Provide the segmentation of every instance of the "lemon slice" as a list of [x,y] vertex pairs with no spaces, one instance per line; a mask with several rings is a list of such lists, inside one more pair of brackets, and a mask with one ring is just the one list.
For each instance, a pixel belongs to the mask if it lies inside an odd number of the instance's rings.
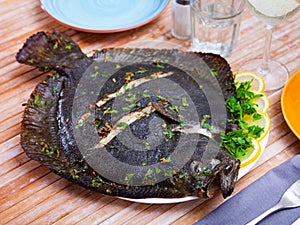
[[257,141],[261,141],[268,133],[270,129],[271,125],[270,119],[268,115],[267,114],[262,112],[258,110],[257,112],[263,116],[258,120],[255,120],[251,117],[253,116],[245,115],[244,117],[244,121],[248,123],[250,125],[248,126],[257,125],[264,128],[264,130],[260,137],[260,138],[257,139]]
[[253,148],[248,148],[245,155],[238,158],[241,162],[240,168],[247,166],[252,163],[256,160],[257,160],[261,153],[261,147],[258,141],[254,139],[252,139]]
[[268,110],[270,106],[270,102],[266,95],[263,93],[258,92],[254,91],[253,92],[254,94],[258,94],[262,95],[261,97],[254,99],[254,103],[258,104],[257,105],[256,109],[259,111],[263,112],[261,113],[266,113]]
[[250,91],[252,91],[263,92],[265,88],[265,84],[263,78],[256,74],[251,72],[241,72],[235,75],[235,82],[241,82],[252,81]]

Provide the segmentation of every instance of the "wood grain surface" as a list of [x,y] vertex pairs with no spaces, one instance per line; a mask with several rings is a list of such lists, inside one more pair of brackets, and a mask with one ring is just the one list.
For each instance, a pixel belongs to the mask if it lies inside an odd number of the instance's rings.
[[[38,0],[0,0],[0,109],[1,113],[0,122],[0,224],[102,224],[192,224],[208,214],[225,200],[219,195],[203,203],[197,200],[178,204],[139,204],[92,192],[69,182],[52,173],[45,167],[27,157],[20,146],[20,124],[24,108],[22,104],[26,102],[34,88],[47,75],[28,66],[18,64],[15,59],[16,54],[24,42],[30,35],[42,30],[50,31],[54,30],[65,32],[73,38],[87,54],[92,54],[97,49],[135,44],[139,41],[162,41],[170,43],[180,48],[188,50],[190,41],[180,41],[173,38],[170,33],[171,23],[171,5],[154,21],[139,28],[119,33],[105,34],[95,34],[76,31],[65,27],[48,17],[41,8]],[[236,183],[235,194],[252,183],[271,169],[292,157],[300,152],[300,144],[298,140],[285,123],[281,110],[280,104],[281,90],[267,94],[271,103],[269,114],[272,124],[268,144],[261,158],[253,170]],[[273,38],[271,56],[286,65],[291,74],[300,69],[300,12],[297,15],[279,25],[275,29]],[[231,57],[227,59],[235,73],[242,63],[251,58],[262,56],[264,41],[264,24],[249,13],[249,9],[244,10],[238,42]]]

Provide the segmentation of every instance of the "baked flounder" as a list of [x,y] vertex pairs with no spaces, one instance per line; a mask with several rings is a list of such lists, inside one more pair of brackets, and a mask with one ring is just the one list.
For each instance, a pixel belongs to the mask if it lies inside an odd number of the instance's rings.
[[73,182],[90,189],[105,194],[130,198],[179,198],[187,196],[197,196],[201,198],[211,197],[220,190],[225,198],[232,193],[237,178],[240,162],[232,157],[227,151],[219,147],[220,132],[232,129],[234,125],[227,122],[230,116],[226,110],[224,101],[235,92],[232,74],[226,61],[216,54],[188,53],[176,50],[132,49],[107,49],[96,52],[92,57],[87,57],[68,36],[55,32],[51,33],[39,32],[28,39],[16,57],[17,61],[40,69],[44,71],[53,70],[51,74],[35,88],[27,103],[22,123],[21,144],[28,157],[41,163],[57,174]]

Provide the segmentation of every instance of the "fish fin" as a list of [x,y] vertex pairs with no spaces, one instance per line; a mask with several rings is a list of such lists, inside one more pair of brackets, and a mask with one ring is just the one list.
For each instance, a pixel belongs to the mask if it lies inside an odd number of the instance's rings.
[[35,34],[28,38],[26,42],[17,54],[15,59],[20,63],[32,66],[44,71],[54,69],[58,69],[62,67],[69,67],[76,66],[74,60],[85,58],[87,57],[81,50],[77,44],[69,37],[65,34],[56,32],[48,33],[42,31]]

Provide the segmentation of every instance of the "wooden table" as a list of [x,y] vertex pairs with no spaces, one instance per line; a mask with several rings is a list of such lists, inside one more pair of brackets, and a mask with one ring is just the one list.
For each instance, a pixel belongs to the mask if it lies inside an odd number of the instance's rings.
[[[109,34],[96,34],[80,32],[64,27],[47,16],[40,7],[38,0],[0,0],[0,7],[0,108],[1,114],[0,123],[0,224],[97,224],[101,223],[114,224],[171,224],[191,224],[208,214],[224,201],[220,195],[202,204],[197,200],[183,203],[155,205],[134,203],[92,192],[69,182],[52,173],[45,167],[27,157],[20,146],[20,124],[24,108],[22,104],[26,102],[33,89],[47,75],[27,66],[18,64],[15,59],[15,55],[26,39],[32,34],[42,30],[55,30],[65,32],[73,38],[78,43],[85,53],[90,54],[97,49],[121,46],[140,40],[152,40],[167,41],[188,50],[189,42],[176,40],[170,35],[171,21],[171,9],[170,4],[161,16],[154,21],[142,27],[124,32]],[[281,90],[271,93],[267,93],[271,103],[269,114],[272,124],[268,145],[263,155],[253,170],[236,183],[235,194],[252,183],[271,169],[295,155],[300,153],[300,144],[298,140],[285,123],[281,110],[280,103]],[[272,44],[272,57],[284,63],[292,74],[300,69],[300,12],[297,15],[276,27]],[[247,10],[244,11],[238,43],[231,57],[227,58],[234,72],[247,59],[261,56],[264,43],[264,25]]]

